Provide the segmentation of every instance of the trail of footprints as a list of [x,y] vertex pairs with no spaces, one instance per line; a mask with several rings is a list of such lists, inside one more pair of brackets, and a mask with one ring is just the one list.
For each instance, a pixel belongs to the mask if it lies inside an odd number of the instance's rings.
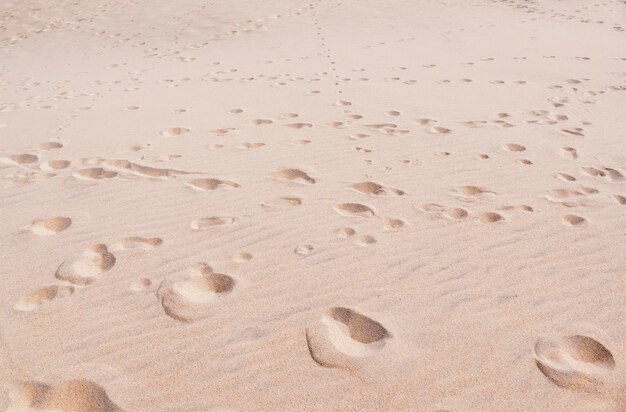
[[[25,184],[62,175],[94,183],[120,178],[185,179],[185,185],[198,193],[244,189],[238,181],[220,177],[196,177],[206,173],[148,166],[138,160],[112,159],[94,157],[71,160],[50,158],[45,154],[65,147],[58,141],[45,141],[22,153],[2,154],[0,162],[14,172],[2,177],[15,184]],[[305,329],[304,339],[311,361],[320,367],[354,371],[366,366],[368,357],[385,355],[385,347],[396,339],[393,333],[374,318],[347,307],[333,307],[326,310],[319,320]],[[597,392],[608,383],[616,362],[610,350],[591,336],[574,335],[538,340],[532,353],[539,372],[555,385],[570,390]],[[23,296],[13,307],[17,312],[33,312],[100,282],[117,264],[117,255],[134,251],[149,251],[162,245],[162,239],[132,236],[121,239],[109,246],[98,243],[63,260],[54,273],[55,283],[41,287]],[[210,317],[212,305],[225,304],[238,293],[244,293],[241,281],[232,275],[215,272],[209,264],[202,262],[178,273],[170,274],[159,284],[155,294],[164,314],[178,322],[189,323]],[[342,98],[333,104],[344,111],[347,121],[333,121],[321,126],[346,130],[346,139],[365,142],[377,135],[399,137],[421,132],[441,140],[460,133],[463,127],[470,129],[496,127],[505,131],[518,125],[520,119],[509,113],[503,112],[479,120],[461,120],[456,124],[428,118],[410,119],[416,130],[403,121],[403,113],[393,109],[383,112],[386,121],[364,121],[364,116],[352,112],[353,103]],[[515,215],[533,213],[535,208],[524,204],[483,210],[479,203],[499,196],[498,190],[466,183],[449,189],[449,198],[460,204],[450,206],[425,200],[414,203],[415,209],[424,216],[460,222],[473,221],[485,224],[503,224]],[[550,204],[569,209],[581,207],[601,196],[600,190],[579,183],[579,179],[592,179],[605,185],[624,182],[624,172],[618,168],[595,164],[579,164],[581,155],[572,144],[556,149],[556,155],[574,164],[572,170],[555,172],[555,178],[567,186],[547,190],[542,200]],[[14,407],[71,409],[74,402],[98,402],[98,410],[115,411],[119,410],[98,385],[86,380],[73,380],[54,386],[38,382],[23,382],[12,399]],[[385,216],[368,201],[359,202],[335,202],[332,209],[355,225],[362,221],[380,221],[383,232],[396,232],[410,228],[406,219]],[[526,124],[537,126],[554,126],[561,135],[573,139],[584,139],[591,124],[584,121],[575,124],[566,113],[537,109],[527,113]],[[298,187],[325,184],[323,177],[305,167],[292,165],[266,172],[266,177],[284,185]],[[349,183],[345,189],[372,201],[379,198],[411,199],[410,195],[400,189],[370,180]],[[303,119],[296,113],[283,113],[275,117],[258,117],[246,121],[253,127],[268,128],[283,120],[282,126],[299,131],[321,127]],[[60,236],[74,224],[70,217],[54,216],[35,219],[26,229],[38,236]],[[206,216],[194,220],[188,225],[193,231],[217,230],[240,222],[237,216]],[[376,237],[346,225],[334,231],[338,240],[350,240],[361,247],[377,244]],[[285,195],[262,202],[259,207],[268,211],[300,207],[306,199],[299,195]],[[495,153],[510,156],[525,155],[531,149],[513,140],[490,152],[477,154],[478,159],[488,161]],[[160,137],[167,139],[184,139],[194,135],[190,127],[176,126],[159,131]],[[583,227],[590,222],[579,214],[567,213],[560,218],[565,225]],[[128,288],[138,293],[152,289],[152,280],[145,276],[132,281]],[[315,246],[306,243],[294,246],[293,253],[303,258],[315,253]],[[553,109],[559,110],[571,103],[567,96],[555,96],[550,102]],[[265,142],[247,142],[234,147],[240,150],[263,150]],[[553,85],[555,90],[582,85],[585,79],[566,79],[563,85]],[[210,131],[214,136],[224,136],[239,132],[236,128],[225,127]],[[338,95],[344,92],[338,87],[342,82],[328,53]],[[614,193],[607,196],[619,205],[626,205],[626,195]],[[242,252],[233,259],[242,264],[253,258],[248,252]],[[284,142],[290,145],[304,145],[312,143],[308,138]],[[532,159],[513,157],[514,161],[524,166],[532,166]],[[330,52],[316,20],[319,38],[326,53]],[[135,145],[128,150],[134,153],[143,151],[144,145]],[[243,115],[244,109],[236,108],[229,111],[233,116]],[[366,155],[372,150],[359,146],[355,150]],[[213,144],[208,149],[221,150],[225,145]],[[445,158],[451,154],[442,150],[435,155]],[[136,111],[139,106],[129,106],[125,110]],[[77,394],[68,400],[67,391]],[[410,160],[400,159],[401,164],[410,164]],[[598,93],[588,92],[589,100]],[[81,393],[91,394],[82,401]],[[492,84],[499,85],[505,82],[496,80]],[[465,83],[471,83],[471,79],[460,79]]]

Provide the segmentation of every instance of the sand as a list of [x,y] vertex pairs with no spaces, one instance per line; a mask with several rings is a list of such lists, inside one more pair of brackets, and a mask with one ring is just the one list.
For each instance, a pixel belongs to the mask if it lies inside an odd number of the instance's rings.
[[622,1],[369,0],[103,1],[4,0],[0,10],[0,411],[202,411],[353,410],[470,411],[626,411],[626,7]]

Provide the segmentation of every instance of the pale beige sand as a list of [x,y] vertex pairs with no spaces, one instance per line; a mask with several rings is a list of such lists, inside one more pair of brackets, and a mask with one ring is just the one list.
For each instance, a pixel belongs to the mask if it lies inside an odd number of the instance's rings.
[[2,0],[0,12],[0,411],[406,410],[431,411],[626,411],[626,4],[617,0],[441,0],[103,1]]

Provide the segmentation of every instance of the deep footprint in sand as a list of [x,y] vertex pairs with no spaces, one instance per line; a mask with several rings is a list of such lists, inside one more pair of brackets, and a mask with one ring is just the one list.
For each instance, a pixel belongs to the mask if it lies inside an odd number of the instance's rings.
[[37,235],[42,236],[47,236],[54,235],[63,231],[70,227],[72,222],[70,218],[61,216],[49,217],[51,218],[38,219],[34,220],[30,226],[31,232]]
[[272,173],[273,177],[280,180],[284,180],[301,183],[310,184],[315,184],[316,180],[310,176],[305,172],[299,169],[291,168],[281,169],[277,171]]
[[564,388],[587,391],[595,391],[600,389],[604,382],[615,366],[615,361],[611,352],[602,344],[591,337],[579,335],[575,335],[554,339],[539,339],[534,348],[534,354],[536,365],[543,374],[555,384]]
[[195,190],[200,191],[211,191],[216,190],[231,189],[241,187],[237,182],[210,178],[201,178],[199,179],[194,179],[187,183],[187,187],[188,186]]
[[215,273],[211,267],[205,263],[199,263],[189,268],[186,275],[178,275],[164,280],[157,290],[157,295],[164,311],[169,317],[182,322],[192,322],[210,315],[210,305],[227,297],[235,289],[236,281],[230,276],[219,273]]
[[72,295],[74,291],[74,287],[70,285],[49,285],[35,290],[21,298],[14,306],[14,310],[26,312],[36,310],[45,305],[55,300]]
[[82,286],[89,285],[95,282],[99,275],[111,269],[116,264],[116,259],[114,255],[109,252],[106,245],[102,244],[95,244],[76,256],[67,259],[60,265],[55,274],[56,278],[73,284]]
[[343,203],[334,207],[334,210],[338,213],[344,216],[354,216],[364,218],[370,218],[376,216],[374,209],[366,205],[358,203]]
[[110,398],[106,391],[93,381],[81,378],[68,380],[56,385],[51,385],[46,383],[34,381],[27,381],[18,383],[9,396],[11,402],[7,411],[49,411],[72,412],[123,412]]
[[195,230],[204,230],[212,228],[221,226],[234,224],[238,221],[238,217],[226,216],[212,216],[210,217],[205,217],[194,220],[190,223],[190,227]]
[[340,368],[351,369],[359,366],[359,359],[374,355],[383,349],[387,342],[392,336],[386,328],[378,322],[352,309],[341,307],[333,307],[326,312],[322,318],[320,324],[306,330],[305,335],[310,356],[318,365],[329,368]]

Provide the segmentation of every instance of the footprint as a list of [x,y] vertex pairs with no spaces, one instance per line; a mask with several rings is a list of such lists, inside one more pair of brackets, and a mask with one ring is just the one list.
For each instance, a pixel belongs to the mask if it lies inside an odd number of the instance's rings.
[[281,197],[270,202],[261,202],[261,206],[265,208],[280,207],[299,207],[302,203],[302,199],[298,197]]
[[102,244],[94,244],[80,254],[65,260],[56,271],[55,276],[58,279],[67,281],[75,285],[85,286],[94,283],[99,275],[111,269],[116,264],[116,259],[114,255],[109,252],[106,245]]
[[603,379],[609,375],[615,366],[615,361],[611,352],[601,343],[590,337],[579,335],[574,335],[552,340],[539,339],[534,348],[534,354],[536,365],[543,374],[555,384],[563,388],[587,391],[597,391],[603,384]]
[[231,181],[209,178],[200,178],[189,181],[186,185],[197,191],[210,191],[220,189],[229,189],[241,187],[238,183]]
[[161,131],[161,135],[167,137],[176,137],[184,135],[189,133],[190,129],[183,127],[172,127],[174,128],[169,128]]
[[345,203],[337,205],[334,209],[340,214],[346,216],[356,216],[364,218],[370,218],[376,215],[375,211],[370,207],[362,204],[356,203]]
[[339,239],[346,239],[353,236],[356,232],[353,228],[349,227],[344,227],[335,231],[335,236]]
[[251,150],[263,147],[264,145],[265,147],[265,143],[260,142],[257,142],[253,143],[244,143],[236,147],[243,150]]
[[255,125],[265,125],[272,124],[273,122],[272,120],[268,119],[255,119],[251,122]]
[[31,164],[36,162],[39,160],[38,156],[31,154],[13,154],[15,155],[11,155],[6,159],[8,159],[10,163],[21,165]]
[[417,208],[422,211],[428,213],[441,213],[445,211],[445,207],[441,205],[434,203],[422,203],[418,205],[417,204]]
[[71,226],[71,219],[67,217],[60,216],[57,216],[44,219],[37,219],[32,222],[30,229],[34,234],[42,236],[47,236],[56,234],[61,232],[67,229]]
[[238,263],[243,263],[252,260],[253,256],[251,253],[244,251],[238,253],[233,257],[233,261],[234,261]]
[[149,279],[144,277],[140,277],[132,281],[129,287],[131,291],[138,292],[140,292],[146,290],[152,285],[152,281]]
[[298,169],[294,169],[288,168],[290,169],[282,169],[272,173],[273,177],[278,179],[292,181],[300,183],[311,184],[315,184],[316,180],[311,177],[303,171]]
[[74,293],[74,287],[70,285],[49,285],[36,290],[22,297],[13,307],[15,311],[33,311],[50,302],[57,299],[69,296]]
[[41,150],[48,150],[59,149],[63,147],[63,144],[62,144],[58,142],[51,141],[47,141],[45,142],[39,143],[36,147]]
[[101,386],[90,380],[80,378],[68,380],[56,385],[51,385],[41,382],[32,381],[20,382],[11,393],[10,397],[11,403],[7,411],[28,411],[32,410],[43,411],[84,412],[123,412],[110,398],[107,393]]
[[563,158],[571,160],[574,160],[578,158],[578,154],[576,149],[572,147],[562,147],[559,151],[559,153]]
[[582,217],[575,215],[571,214],[567,214],[562,217],[562,220],[566,223],[572,225],[580,225],[586,222],[586,219]]
[[373,236],[369,235],[362,235],[364,236],[359,236],[356,240],[356,244],[362,246],[368,246],[377,243],[377,241]]
[[512,143],[510,143],[503,146],[504,150],[512,152],[522,152],[526,150],[527,149],[523,146],[518,144]]
[[164,280],[157,290],[157,295],[167,316],[182,322],[192,322],[211,314],[207,310],[207,306],[224,298],[234,290],[236,282],[231,276],[213,272],[212,268],[205,263],[197,263],[187,271],[188,274],[179,280],[177,276]]
[[94,168],[90,168],[78,170],[74,175],[74,177],[84,180],[96,180],[115,178],[118,174],[117,172],[106,170],[102,168],[96,167]]
[[307,256],[311,254],[313,252],[314,248],[312,245],[308,244],[303,244],[305,245],[299,245],[294,249],[294,253],[301,256]]
[[398,231],[404,228],[408,225],[407,222],[402,219],[390,217],[385,219],[384,223],[383,228],[385,231],[390,232]]
[[487,193],[492,194],[494,194],[494,192],[488,191],[483,188],[476,186],[466,185],[468,186],[461,186],[457,188],[457,192],[465,196],[476,196]]
[[576,181],[576,178],[573,176],[567,173],[561,172],[557,172],[556,176],[560,179],[564,181],[569,182]]
[[623,196],[618,194],[614,194],[612,195],[616,202],[621,205],[626,205],[626,196]]
[[444,127],[440,127],[436,126],[435,127],[431,127],[429,130],[430,133],[437,134],[449,134],[453,131],[452,130]]
[[41,163],[39,166],[41,170],[49,171],[54,170],[60,170],[68,168],[71,164],[72,163],[66,160],[49,160],[51,161],[46,161]]
[[162,239],[158,237],[148,238],[134,236],[125,238],[119,241],[113,245],[113,250],[150,250],[155,248],[159,246],[163,243]]
[[362,194],[373,196],[386,196],[390,194],[401,196],[405,194],[405,192],[401,190],[390,187],[386,187],[377,183],[369,181],[366,181],[353,184],[348,188]]
[[447,217],[454,220],[460,220],[464,219],[468,217],[468,213],[465,209],[457,207],[455,207],[450,209],[445,212],[446,217]]
[[[351,309],[342,307],[333,307],[322,317],[321,322],[326,328],[325,332],[314,330],[307,334],[307,341],[312,358],[320,365],[328,367],[339,366],[333,365],[336,351],[351,357],[360,358],[373,355],[382,349],[391,335],[383,325],[376,321]],[[329,342],[332,347],[328,347]]]
[[288,124],[285,126],[296,129],[309,128],[313,127],[313,124],[309,123],[305,123],[299,122],[298,123],[294,123]]
[[504,218],[503,216],[495,212],[487,212],[485,213],[481,213],[478,217],[481,222],[485,224],[487,224],[494,223],[505,219]]
[[219,226],[235,224],[238,220],[238,218],[229,216],[212,216],[210,217],[205,217],[194,220],[190,223],[190,227],[195,230],[204,230]]

